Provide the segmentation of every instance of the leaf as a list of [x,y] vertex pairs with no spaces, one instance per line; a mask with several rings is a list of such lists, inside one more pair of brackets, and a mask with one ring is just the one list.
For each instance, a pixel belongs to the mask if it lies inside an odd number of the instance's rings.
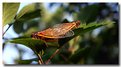
[[[89,56],[89,57],[93,57],[94,55],[95,53],[96,55],[97,49],[98,49],[100,45],[95,46],[95,48],[93,51],[92,48],[93,50],[92,46],[88,46],[77,50],[74,54],[69,57],[69,60],[73,62],[74,63],[76,63],[81,60],[84,59],[86,60],[85,57],[87,58]],[[106,20],[102,21],[98,23],[95,22],[91,23],[90,23],[87,25],[84,24],[84,27],[83,25],[79,27],[81,27],[81,29],[80,28],[75,30],[74,30],[76,34],[75,36],[78,35],[80,35],[86,32],[90,31],[94,29],[105,25],[106,26],[107,26],[114,23],[114,22],[109,20]],[[79,33],[79,29],[81,30],[82,28],[82,32],[83,33]],[[90,51],[93,53],[88,52]],[[90,53],[91,54],[89,54],[89,53]],[[83,60],[83,62],[84,62],[84,61]]]
[[[15,23],[13,25],[14,31],[19,34],[27,30],[25,29],[24,28],[25,23],[29,23],[29,22],[34,20],[35,18],[39,18],[41,16],[40,9],[40,5],[39,5],[35,3],[34,4],[30,4],[22,8],[20,12],[17,14]],[[27,27],[27,24],[26,25]]]
[[15,61],[19,64],[29,64],[33,62],[31,61],[38,61],[38,59],[36,58],[32,59],[30,59],[24,60],[17,60]]
[[17,21],[13,24],[13,28],[15,32],[19,34],[20,33],[25,31],[23,27],[24,23],[19,21]]
[[26,46],[30,48],[37,53],[38,53],[43,50],[46,49],[47,46],[46,45],[54,47],[58,47],[58,45],[54,44],[50,43],[52,44],[46,43],[45,45],[45,42],[41,40],[37,39],[27,38],[17,38],[12,40],[11,40],[8,42],[14,43],[21,44]]
[[59,39],[59,45],[62,46],[67,42],[75,37],[79,35],[81,35],[85,33],[93,30],[102,26],[114,23],[114,22],[109,20],[105,20],[98,23],[94,22],[93,22],[86,25],[85,23],[82,23],[79,28],[73,30],[75,35],[74,36],[65,38]]
[[20,3],[3,3],[3,17],[2,15],[3,22],[3,26],[5,26],[7,24],[13,23],[11,22],[13,21],[16,14],[18,10]]
[[29,38],[23,38],[19,39],[14,39],[9,41],[9,42],[14,43],[21,44],[26,46],[30,48],[37,53],[39,53],[43,48],[44,50],[46,46],[42,40],[35,39]]
[[[83,26],[80,25],[80,28],[75,29],[73,30],[75,34],[74,36],[66,38],[59,39],[59,41],[57,42],[47,42],[45,43],[49,46],[52,46],[59,47],[57,46],[61,47],[62,46],[70,40],[79,35],[81,35],[85,33],[93,30],[99,27],[110,24],[110,23],[114,23],[108,20],[104,20],[106,21],[102,21],[101,23],[94,23],[96,22],[92,23],[91,23],[87,25],[83,24],[85,25]],[[46,48],[43,41],[38,39],[24,38],[17,38],[19,39],[14,39],[11,41],[9,42],[14,43],[22,44],[29,47],[34,50],[38,52],[42,50],[44,48]]]
[[[13,28],[15,32],[18,34],[20,34],[20,33],[24,33],[29,30],[28,29],[33,27],[39,27],[39,20],[37,20],[36,22],[32,20],[28,22],[26,21],[25,23],[24,21],[15,21],[15,23],[13,24]],[[26,25],[24,26],[24,25]],[[31,22],[32,22],[32,23]],[[25,27],[26,26],[26,27]]]
[[39,17],[40,17],[40,5],[36,3],[32,4],[30,4],[22,8],[18,14],[17,13],[16,20],[19,21],[27,21],[34,18]]

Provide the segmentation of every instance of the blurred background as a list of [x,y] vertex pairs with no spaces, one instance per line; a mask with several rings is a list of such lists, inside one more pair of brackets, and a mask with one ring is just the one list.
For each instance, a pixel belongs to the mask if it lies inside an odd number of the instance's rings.
[[[3,63],[6,64],[22,64],[18,61],[21,60],[27,60],[32,59],[37,57],[31,49],[25,46],[20,44],[6,43],[5,42],[5,41],[22,36],[25,36],[30,37],[31,33],[33,32],[40,31],[54,25],[55,24],[61,23],[62,21],[66,19],[71,22],[72,21],[76,20],[80,20],[82,24],[83,23],[87,23],[88,24],[92,22],[97,22],[103,20],[108,19],[115,22],[114,24],[106,26],[103,26],[94,30],[90,32],[88,32],[69,41],[60,52],[60,53],[55,56],[51,61],[52,64],[119,64],[119,4],[117,3],[20,3],[20,5],[18,13],[19,15],[19,12],[23,12],[21,10],[26,8],[30,9],[28,13],[23,16],[14,23],[6,33],[4,36],[3,43]],[[43,60],[49,57],[55,50],[54,48],[50,48],[45,51],[45,55],[43,56]],[[37,61],[33,61],[29,63],[32,64],[37,64]],[[7,24],[4,28],[4,32],[7,29],[8,25]],[[81,51],[80,49],[87,47],[87,46],[89,47]],[[71,55],[71,59],[70,57]]]

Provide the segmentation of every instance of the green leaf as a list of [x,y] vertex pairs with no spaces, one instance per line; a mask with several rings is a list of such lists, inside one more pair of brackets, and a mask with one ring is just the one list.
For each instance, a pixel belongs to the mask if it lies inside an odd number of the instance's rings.
[[102,26],[107,25],[114,23],[114,22],[109,20],[105,20],[98,23],[94,22],[93,22],[86,25],[85,23],[82,23],[79,28],[73,30],[75,35],[74,36],[65,38],[59,39],[59,45],[62,46],[67,42],[75,37],[79,35],[81,35],[85,33],[93,30]]
[[13,21],[16,14],[18,10],[20,3],[3,3],[3,17],[2,15],[3,22],[3,26],[5,26],[7,24],[13,23],[11,22]]
[[24,28],[23,27],[24,23],[19,21],[17,21],[13,24],[13,28],[15,32],[19,34],[19,33],[24,32]]
[[26,46],[30,48],[37,53],[38,53],[43,50],[46,49],[47,45],[46,47],[47,44],[49,48],[50,46],[53,47],[58,47],[58,46],[57,42],[56,44],[52,42],[48,43],[46,43],[43,41],[39,39],[25,38],[16,38],[14,39],[9,41],[9,42],[14,43],[21,44]]
[[46,48],[46,46],[42,40],[35,39],[29,38],[22,38],[18,39],[14,39],[9,41],[9,42],[14,43],[21,44],[26,46],[30,48],[37,53],[39,53],[41,50]]
[[[18,34],[23,33],[21,34],[25,33],[32,28],[36,28],[36,30],[38,30],[39,24],[39,20],[36,24],[36,22],[31,23],[29,22],[25,22],[27,23],[20,21],[16,21],[13,25],[13,27],[14,31]],[[25,27],[26,25],[26,29]],[[32,22],[32,21],[31,20],[31,22]],[[25,26],[24,27],[24,25],[25,25]]]
[[24,60],[17,60],[15,61],[19,64],[29,64],[33,62],[31,61],[38,61],[38,59],[36,58],[32,59],[30,59]]
[[[32,21],[36,18],[39,18],[41,16],[40,9],[40,5],[35,3],[34,4],[30,4],[22,8],[18,14],[17,14],[15,23],[13,25],[14,31],[19,34],[26,31],[26,29],[24,29],[24,25],[28,26],[27,25],[27,24],[24,23],[28,23]],[[35,24],[36,24],[36,23],[35,22]]]
[[40,5],[36,3],[32,3],[34,4],[30,4],[22,8],[18,14],[17,13],[16,20],[19,21],[27,21],[34,18],[42,16],[40,14]]

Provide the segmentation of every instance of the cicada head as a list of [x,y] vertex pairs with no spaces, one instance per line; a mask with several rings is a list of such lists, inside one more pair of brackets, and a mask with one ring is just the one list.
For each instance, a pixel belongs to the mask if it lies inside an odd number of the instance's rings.
[[37,38],[37,32],[33,32],[31,35],[32,38]]

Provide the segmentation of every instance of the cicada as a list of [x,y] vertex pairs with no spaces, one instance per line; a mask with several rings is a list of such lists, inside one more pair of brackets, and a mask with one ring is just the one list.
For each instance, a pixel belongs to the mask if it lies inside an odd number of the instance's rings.
[[80,23],[80,21],[74,21],[72,22],[65,23],[59,24],[57,24],[50,28],[46,29],[42,31],[36,32],[31,35],[33,37],[31,38],[39,39],[43,40],[47,42],[58,41],[58,39],[68,37],[70,37],[74,35],[74,32],[72,30],[78,27],[79,27]]

